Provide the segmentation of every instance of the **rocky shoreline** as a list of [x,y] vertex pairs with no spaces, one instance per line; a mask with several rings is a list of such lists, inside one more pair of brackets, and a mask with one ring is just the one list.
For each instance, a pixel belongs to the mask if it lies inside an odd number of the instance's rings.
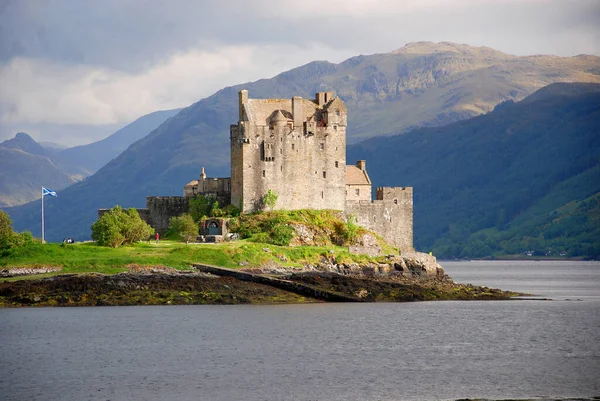
[[209,266],[210,274],[199,270],[180,271],[166,267],[155,267],[133,266],[129,272],[112,275],[93,274],[66,274],[43,278],[0,282],[0,307],[49,306],[171,305],[224,304],[268,304],[330,302],[400,302],[446,300],[505,300],[521,294],[483,287],[454,283],[430,255],[420,254],[389,258],[389,263],[358,265],[335,265],[325,260],[314,266],[301,270],[271,266],[258,269],[234,270]]

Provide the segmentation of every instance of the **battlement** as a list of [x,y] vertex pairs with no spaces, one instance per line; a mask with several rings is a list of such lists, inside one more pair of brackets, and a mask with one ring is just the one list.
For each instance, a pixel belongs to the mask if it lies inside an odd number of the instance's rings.
[[376,195],[375,199],[378,201],[388,201],[397,202],[404,201],[410,199],[412,204],[413,191],[413,187],[377,187],[376,190]]
[[401,252],[407,252],[414,251],[413,244],[413,187],[378,187],[376,190],[376,199],[368,202],[363,200],[355,201],[349,198],[346,204],[346,214],[356,216],[358,224],[377,233],[383,237],[388,243],[398,247]]

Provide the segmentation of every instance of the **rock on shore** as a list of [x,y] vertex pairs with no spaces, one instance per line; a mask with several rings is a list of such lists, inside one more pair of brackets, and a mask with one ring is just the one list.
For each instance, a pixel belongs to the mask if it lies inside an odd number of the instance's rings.
[[[338,263],[334,255],[327,257],[323,256],[318,263],[305,265],[303,271],[316,272],[338,273],[344,275],[354,276],[379,277],[395,277],[399,276],[408,278],[416,277],[442,278],[446,277],[443,267],[437,263],[436,257],[425,253],[415,252],[411,252],[400,255],[391,255],[387,256],[385,262],[379,263],[370,262],[361,264],[352,262],[348,263],[344,262]],[[245,268],[244,270],[255,273],[278,274],[284,274],[292,272],[298,272],[298,268],[283,266],[273,261],[259,267]]]
[[[243,304],[251,303],[264,304],[318,302],[325,300],[334,300],[350,302],[396,302],[438,300],[494,300],[507,299],[518,294],[488,288],[455,283],[432,264],[432,259],[420,256],[410,259],[406,254],[401,261],[387,263],[387,269],[380,266],[351,268],[341,267],[342,275],[338,272],[340,265],[328,271],[287,271],[276,280],[262,280],[259,274],[256,280],[252,280],[193,272],[174,272],[170,269],[132,269],[133,272],[110,275],[95,274],[61,275],[46,278],[0,282],[0,307],[41,306],[167,305],[182,304]],[[277,286],[272,282],[289,283],[284,286]]]

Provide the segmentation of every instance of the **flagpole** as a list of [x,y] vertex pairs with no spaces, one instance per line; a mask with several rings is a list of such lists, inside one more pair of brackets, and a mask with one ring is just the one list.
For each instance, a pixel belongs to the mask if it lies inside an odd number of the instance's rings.
[[41,219],[42,235],[42,243],[45,243],[45,236],[44,217],[44,197],[43,186],[42,188],[42,206],[41,211],[42,215]]

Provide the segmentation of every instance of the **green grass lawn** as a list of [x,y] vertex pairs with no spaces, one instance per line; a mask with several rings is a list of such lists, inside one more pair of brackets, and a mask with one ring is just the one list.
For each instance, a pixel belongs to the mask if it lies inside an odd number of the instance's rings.
[[282,247],[269,244],[257,243],[244,240],[219,244],[186,244],[173,241],[163,240],[156,244],[153,240],[149,243],[141,242],[134,245],[115,248],[102,247],[93,242],[69,244],[59,244],[53,243],[45,244],[35,243],[16,250],[0,259],[0,269],[19,267],[61,267],[62,271],[46,275],[70,273],[85,273],[94,272],[106,274],[114,274],[127,271],[129,265],[154,266],[164,266],[184,270],[190,269],[191,263],[203,263],[230,268],[249,267],[256,267],[272,261],[285,266],[302,267],[304,263],[315,263],[323,256],[335,256],[338,261],[366,261],[368,257],[348,254],[347,248],[334,246],[322,247],[303,246],[299,247]]

